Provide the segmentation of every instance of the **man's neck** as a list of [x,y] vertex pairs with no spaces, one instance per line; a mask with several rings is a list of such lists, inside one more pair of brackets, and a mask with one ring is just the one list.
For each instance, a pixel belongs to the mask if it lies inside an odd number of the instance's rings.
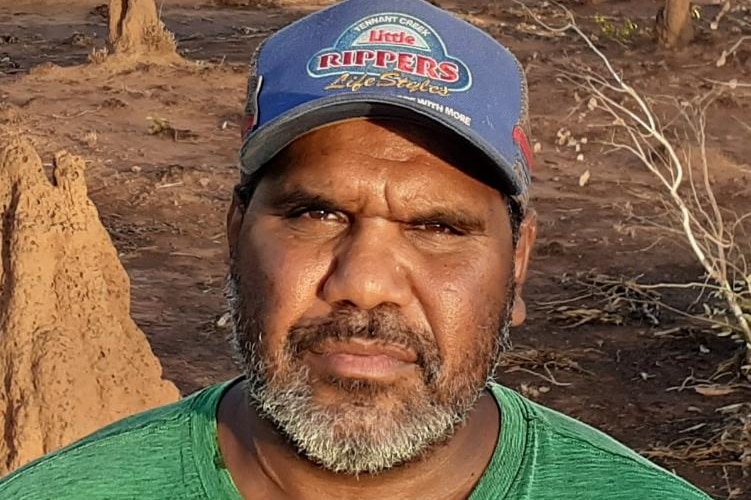
[[223,396],[218,409],[218,440],[224,463],[243,498],[292,499],[316,499],[335,498],[364,500],[390,498],[466,499],[475,487],[489,463],[495,449],[499,434],[500,417],[497,405],[492,395],[486,390],[465,425],[445,444],[435,448],[424,458],[376,475],[363,474],[357,477],[329,472],[302,458],[276,430],[246,403],[243,383],[237,383]]

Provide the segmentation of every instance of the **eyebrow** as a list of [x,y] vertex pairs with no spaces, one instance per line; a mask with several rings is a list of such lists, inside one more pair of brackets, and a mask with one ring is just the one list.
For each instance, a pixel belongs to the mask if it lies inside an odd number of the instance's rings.
[[[410,216],[400,222],[412,225],[439,223],[449,226],[466,233],[485,233],[487,226],[486,221],[482,218],[461,209],[445,206],[432,206],[430,207],[418,207],[411,211]],[[352,213],[339,203],[321,194],[310,191],[298,186],[287,189],[283,189],[269,197],[268,204],[274,212],[285,212],[304,207],[308,207],[326,211]]]
[[407,222],[414,225],[433,223],[440,223],[454,228],[463,232],[471,234],[484,233],[486,229],[486,223],[482,218],[469,214],[464,211],[447,207],[441,207],[439,208],[431,208],[423,212],[419,212],[411,217]]
[[270,196],[268,204],[274,211],[286,211],[303,207],[314,207],[317,209],[331,211],[344,211],[340,205],[320,194],[314,193],[298,187],[290,189],[283,190]]

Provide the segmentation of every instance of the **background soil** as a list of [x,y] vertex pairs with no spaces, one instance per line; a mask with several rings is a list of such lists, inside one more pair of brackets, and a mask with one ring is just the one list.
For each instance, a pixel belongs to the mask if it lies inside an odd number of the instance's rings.
[[[186,393],[236,374],[225,339],[222,291],[226,266],[225,212],[237,174],[236,155],[249,56],[262,38],[314,8],[317,2],[280,2],[241,0],[165,1],[160,14],[187,62],[162,65],[148,63],[127,67],[86,64],[92,49],[104,47],[107,22],[103,1],[0,1],[0,125],[5,133],[30,138],[49,167],[54,152],[63,148],[86,157],[88,190],[117,248],[132,285],[132,315],[162,363],[165,376]],[[534,141],[540,143],[534,174],[533,202],[540,216],[540,236],[527,291],[530,318],[527,324],[514,332],[516,347],[500,377],[503,382],[544,403],[590,423],[643,452],[710,438],[724,419],[716,408],[749,400],[749,390],[740,385],[731,393],[710,397],[680,386],[690,377],[707,378],[734,352],[734,346],[666,311],[612,310],[590,297],[566,305],[598,311],[587,323],[571,328],[581,317],[565,319],[555,302],[596,290],[589,275],[636,278],[647,284],[699,280],[701,271],[677,238],[645,223],[662,219],[654,183],[635,161],[595,144],[607,132],[581,115],[582,99],[554,66],[565,57],[591,61],[581,42],[570,36],[550,37],[535,28],[520,6],[510,1],[440,0],[435,1],[482,26],[517,53],[528,73]],[[714,65],[720,53],[748,31],[746,12],[735,12],[713,32],[706,26],[717,7],[704,6],[696,44],[676,54],[656,51],[649,31],[659,2],[645,0],[588,3],[565,2],[632,83],[646,93],[687,99],[707,91],[712,80],[750,81],[751,49],[742,46],[722,69]],[[722,185],[722,199],[744,213],[751,205],[749,190],[749,91],[742,85],[715,102],[707,120],[715,180]],[[681,459],[677,451],[655,456],[656,461],[684,476],[718,498],[748,498],[751,481],[731,458],[711,457],[711,464]],[[696,295],[685,291],[661,291],[660,301],[682,310],[689,308]],[[598,15],[617,25],[630,20],[639,27],[625,39],[607,36]],[[556,144],[561,128],[590,139],[581,152]],[[549,4],[542,9],[552,23],[563,23]],[[592,177],[581,187],[580,178],[588,169]]]

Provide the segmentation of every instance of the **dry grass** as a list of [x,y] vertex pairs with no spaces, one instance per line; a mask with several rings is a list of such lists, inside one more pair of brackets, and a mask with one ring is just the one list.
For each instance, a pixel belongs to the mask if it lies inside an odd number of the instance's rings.
[[99,48],[94,47],[88,56],[88,62],[92,64],[98,65],[105,62],[109,53],[107,47]]
[[573,290],[574,297],[538,303],[537,307],[555,320],[565,323],[568,329],[591,323],[622,325],[630,321],[635,321],[653,326],[659,325],[661,312],[665,307],[657,290],[637,282],[638,278],[613,277],[602,274],[581,273],[573,276],[564,275],[561,279],[561,283],[568,288]]
[[[716,422],[692,426],[684,430],[687,436],[662,446],[643,451],[642,454],[650,458],[670,459],[693,462],[700,466],[751,467],[751,403],[738,403],[719,408],[715,410],[723,417]],[[701,437],[697,437],[697,432],[701,430]]]
[[158,24],[152,24],[145,27],[144,28],[142,36],[143,43],[149,52],[159,54],[163,54],[174,53],[176,50],[176,41],[173,33],[168,30],[164,27],[163,23],[159,22]]

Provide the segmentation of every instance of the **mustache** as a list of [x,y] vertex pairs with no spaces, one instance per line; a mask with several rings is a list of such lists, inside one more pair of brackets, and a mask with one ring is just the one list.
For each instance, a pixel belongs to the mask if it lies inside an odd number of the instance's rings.
[[297,357],[304,351],[315,347],[328,340],[344,341],[358,339],[397,345],[414,351],[417,356],[416,364],[421,367],[429,380],[435,380],[441,365],[441,358],[434,338],[427,330],[410,326],[399,312],[397,306],[383,304],[369,310],[363,310],[351,305],[344,305],[337,307],[324,317],[300,321],[291,327],[287,341],[287,351],[292,357]]

